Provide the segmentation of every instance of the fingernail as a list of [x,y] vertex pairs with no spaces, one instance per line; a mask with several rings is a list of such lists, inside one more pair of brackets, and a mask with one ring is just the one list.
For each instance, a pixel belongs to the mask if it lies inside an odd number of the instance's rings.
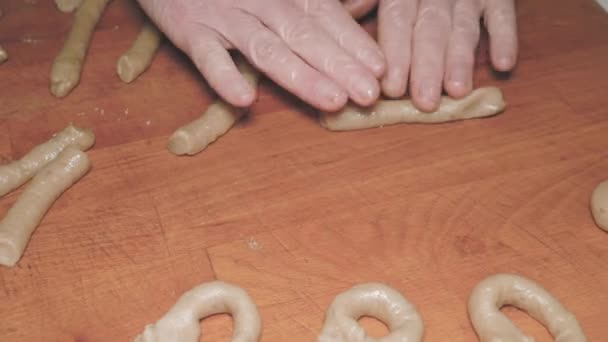
[[499,58],[497,62],[497,68],[501,70],[499,71],[507,71],[511,68],[513,59],[509,56],[503,56]]
[[436,104],[436,99],[438,96],[438,92],[435,86],[431,83],[422,83],[422,85],[418,88],[419,100],[425,103],[424,109],[428,110],[432,107],[435,102]]
[[364,76],[355,76],[351,83],[354,94],[353,94],[360,103],[364,105],[370,104],[371,102],[375,101],[379,94],[379,88],[378,83],[375,79],[371,79]]
[[406,86],[407,80],[406,72],[400,69],[393,69],[389,71],[389,72],[383,82],[385,90],[387,96],[392,97],[400,97],[404,95],[406,90]]
[[324,80],[319,82],[316,89],[317,94],[324,100],[323,102],[330,106],[334,106],[343,104],[346,100],[347,94],[343,91],[331,81]]
[[467,86],[468,82],[467,77],[467,73],[462,69],[455,69],[450,73],[449,82],[452,86],[462,88]]
[[383,55],[375,49],[367,48],[369,49],[364,49],[360,51],[359,55],[359,59],[371,69],[375,76],[379,77],[384,73],[385,69],[385,59]]

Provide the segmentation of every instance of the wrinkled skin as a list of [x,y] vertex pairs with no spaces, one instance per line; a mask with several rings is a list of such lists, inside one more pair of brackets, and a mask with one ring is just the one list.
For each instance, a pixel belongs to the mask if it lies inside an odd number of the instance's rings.
[[[442,89],[456,99],[471,93],[475,49],[478,43],[481,29],[479,21],[482,17],[490,35],[491,64],[499,71],[509,71],[515,66],[517,55],[517,38],[515,0],[343,0],[297,0],[139,0],[145,11],[171,40],[190,57],[214,90],[226,101],[236,106],[248,106],[255,100],[255,91],[240,75],[227,50],[239,50],[253,65],[276,83],[316,108],[327,111],[334,111],[343,107],[349,99],[357,104],[366,106],[375,102],[381,94],[394,98],[403,96],[408,88],[414,104],[422,111],[434,111],[438,106]],[[378,7],[378,42],[374,41],[354,20]]]

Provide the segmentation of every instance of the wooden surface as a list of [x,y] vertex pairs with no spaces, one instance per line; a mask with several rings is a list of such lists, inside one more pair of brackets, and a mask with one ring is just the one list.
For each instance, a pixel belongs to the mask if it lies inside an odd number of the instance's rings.
[[[11,57],[0,69],[0,156],[6,160],[18,158],[71,121],[95,129],[98,143],[90,153],[94,170],[56,202],[34,235],[18,267],[0,269],[0,341],[128,341],[165,312],[183,292],[199,283],[219,278],[243,286],[259,306],[265,324],[262,341],[313,341],[321,326],[325,309],[336,294],[360,282],[384,282],[398,289],[417,306],[425,322],[426,341],[476,341],[466,313],[466,301],[472,287],[484,277],[497,272],[516,272],[540,282],[577,316],[590,341],[604,341],[608,333],[608,235],[593,224],[587,202],[594,186],[608,176],[608,16],[594,1],[550,0],[519,1],[521,52],[519,68],[510,78],[494,76],[489,70],[483,52],[478,60],[475,85],[497,85],[504,90],[509,110],[492,119],[437,125],[403,125],[359,132],[330,133],[314,122],[314,112],[266,81],[251,116],[199,156],[177,158],[164,148],[173,130],[198,116],[214,95],[179,51],[165,44],[148,73],[129,86],[121,83],[115,73],[115,61],[134,39],[141,24],[141,13],[131,3],[116,0],[109,8],[94,37],[80,86],[67,99],[54,99],[48,91],[48,70],[70,25],[70,15],[59,13],[50,1],[1,0],[5,15],[0,21],[0,41]],[[229,316],[219,316],[203,321],[204,341],[228,341],[231,329]],[[518,311],[507,309],[508,315],[539,341],[551,340],[542,326]],[[18,196],[18,191],[0,200],[0,211],[5,212]],[[364,323],[374,336],[384,332],[380,324],[367,318]]]

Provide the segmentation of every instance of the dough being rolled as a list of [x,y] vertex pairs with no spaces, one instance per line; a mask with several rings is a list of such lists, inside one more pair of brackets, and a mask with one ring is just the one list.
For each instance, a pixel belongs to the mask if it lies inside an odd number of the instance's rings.
[[133,44],[126,53],[121,56],[117,63],[117,73],[121,80],[126,83],[130,83],[134,80],[148,68],[151,63],[156,52],[160,45],[162,36],[161,32],[148,19],[144,23],[143,27]]
[[509,274],[497,274],[482,280],[473,290],[470,296],[468,304],[469,317],[476,332],[481,342],[507,341],[512,342],[533,342],[534,339],[523,334],[500,310],[501,306],[509,305],[514,306],[523,310],[546,326],[557,342],[585,342],[586,338],[575,316],[569,312],[549,293],[538,284],[521,276]]
[[608,180],[607,180],[600,183],[594,190],[591,197],[591,209],[593,217],[597,225],[602,229],[608,232]]
[[86,57],[91,38],[94,32],[96,26],[110,0],[84,0],[81,5],[75,12],[72,27],[62,49],[56,57],[52,65],[50,75],[50,89],[52,94],[57,97],[63,97],[73,90],[79,82],[84,61]]
[[220,281],[215,281],[196,286],[182,295],[171,309],[156,323],[147,325],[142,333],[135,338],[134,342],[198,342],[200,337],[200,320],[211,315],[226,313],[231,314],[234,322],[232,342],[258,342],[262,329],[262,323],[256,306],[246,292],[239,287]]
[[[377,283],[369,283],[356,286],[338,295],[333,301],[327,311],[323,327],[317,342],[370,342],[374,341],[395,342],[418,342],[422,341],[424,330],[422,320],[415,307],[410,303],[397,291],[383,284]],[[388,335],[378,340],[366,335],[365,331],[358,323],[358,319],[364,316],[369,316],[377,318],[386,324],[390,331]]]
[[0,197],[6,194],[20,186],[29,180],[41,169],[54,159],[65,149],[70,145],[80,150],[85,151],[89,149],[95,142],[95,137],[92,131],[80,128],[70,124],[47,141],[37,146],[19,160],[10,163],[5,165],[0,165]]
[[[234,107],[219,98],[210,105],[201,117],[175,131],[169,140],[168,147],[169,151],[176,155],[194,155],[200,152],[225,133],[246,113],[247,109]],[[239,70],[249,84],[256,88],[259,80],[259,73],[250,64],[240,59],[236,63]]]
[[82,4],[83,0],[55,0],[56,7],[61,11],[67,13],[72,12],[76,9]]
[[19,261],[32,234],[46,213],[59,196],[87,173],[90,168],[90,162],[85,153],[74,147],[69,146],[51,162],[38,172],[20,195],[15,203],[8,211],[0,223],[0,264],[11,267]]
[[478,88],[462,99],[453,99],[446,96],[442,97],[438,110],[432,113],[427,113],[419,111],[410,100],[381,100],[370,107],[362,107],[352,104],[348,104],[340,111],[336,113],[322,113],[320,117],[320,125],[331,131],[345,131],[366,129],[404,123],[440,123],[477,118],[486,117],[498,114],[505,108],[505,102],[501,91],[494,87]]

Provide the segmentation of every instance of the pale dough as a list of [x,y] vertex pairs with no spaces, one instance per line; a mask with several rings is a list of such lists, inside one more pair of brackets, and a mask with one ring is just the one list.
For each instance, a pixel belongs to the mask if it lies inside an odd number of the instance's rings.
[[[334,299],[326,313],[324,325],[318,338],[318,342],[370,342],[374,341],[385,342],[418,342],[422,340],[424,331],[422,320],[415,307],[410,303],[397,291],[383,284],[377,283],[368,283],[355,286],[347,291],[340,294]],[[364,316],[369,316],[379,319],[387,325],[390,331],[388,335],[378,339],[367,336],[364,329],[358,323],[358,319]]]
[[33,177],[41,169],[53,160],[65,149],[70,145],[84,151],[88,150],[95,142],[95,136],[92,131],[74,126],[70,124],[61,131],[55,134],[47,141],[37,146],[19,160],[10,163],[5,165],[0,165],[0,197],[19,187]]
[[[169,151],[176,155],[194,155],[202,151],[210,144],[225,133],[246,113],[247,109],[232,106],[219,98],[210,105],[201,117],[175,131],[169,140],[168,147]],[[259,73],[250,65],[245,61],[239,59],[236,64],[241,73],[251,86],[256,87],[259,79]]]
[[591,197],[591,209],[593,217],[597,225],[603,230],[608,231],[608,180],[607,180],[600,183],[594,190]]
[[55,2],[57,7],[60,11],[68,13],[68,12],[72,12],[76,9],[82,4],[83,0],[55,0]]
[[5,49],[1,46],[0,47],[0,64],[4,63],[7,59],[8,61],[8,54]]
[[509,305],[514,306],[525,311],[531,316],[546,326],[557,342],[585,342],[586,338],[575,316],[566,310],[554,297],[538,284],[521,276],[510,274],[497,274],[483,280],[475,286],[469,298],[468,306],[469,316],[473,326],[481,342],[533,342],[534,339],[525,335],[499,310],[502,306]]
[[215,281],[196,286],[182,295],[170,310],[156,323],[147,325],[142,333],[135,338],[134,342],[198,342],[201,334],[200,327],[200,320],[211,315],[226,313],[232,315],[234,325],[233,329],[232,342],[258,342],[262,329],[262,322],[256,306],[247,293],[240,287],[220,281]]
[[126,53],[121,56],[117,63],[117,73],[121,80],[126,83],[130,83],[134,80],[148,68],[151,63],[156,52],[160,45],[162,37],[162,33],[149,20],[145,20],[143,27],[133,44]]
[[56,57],[52,65],[50,75],[50,89],[52,94],[57,97],[64,97],[75,88],[79,81],[84,61],[86,57],[90,41],[96,26],[110,0],[84,0],[82,4],[75,12],[72,27],[62,49]]
[[350,103],[337,113],[322,113],[320,117],[320,125],[331,131],[343,131],[367,129],[403,123],[439,123],[485,117],[499,114],[505,107],[505,102],[501,91],[494,87],[486,87],[477,89],[467,96],[461,99],[453,99],[446,96],[442,97],[438,110],[432,113],[427,113],[419,111],[410,100],[381,100],[370,107],[361,107]]
[[85,153],[74,147],[69,146],[65,149],[52,161],[36,174],[20,195],[15,203],[8,211],[0,223],[0,264],[11,267],[19,261],[32,234],[46,213],[59,196],[87,173],[90,168],[90,162]]

